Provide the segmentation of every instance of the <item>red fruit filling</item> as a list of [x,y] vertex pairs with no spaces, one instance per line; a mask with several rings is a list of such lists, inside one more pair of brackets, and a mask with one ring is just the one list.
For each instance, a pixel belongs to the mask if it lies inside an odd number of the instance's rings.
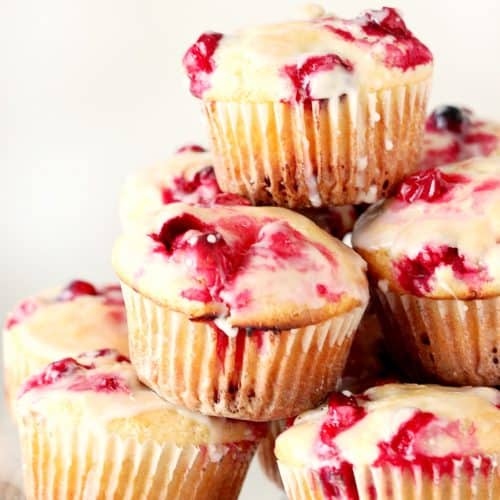
[[465,176],[457,174],[447,174],[436,168],[418,172],[404,179],[399,186],[396,196],[398,200],[408,203],[412,203],[416,201],[424,201],[430,203],[440,201],[444,201],[445,196],[459,184],[469,182]]
[[467,283],[472,287],[478,282],[486,281],[488,278],[487,271],[482,267],[468,263],[463,255],[460,255],[457,248],[447,246],[443,245],[438,247],[426,247],[413,258],[403,257],[395,264],[395,270],[398,281],[404,290],[416,296],[421,296],[431,291],[433,286],[432,279],[437,269],[442,266],[450,266],[456,278]]
[[176,152],[178,154],[186,152],[195,152],[199,153],[206,152],[206,149],[199,145],[195,144],[187,144],[177,149]]
[[[69,357],[50,364],[40,373],[29,378],[23,385],[19,393],[19,397],[33,389],[49,386],[64,378],[72,376],[74,379],[67,388],[67,390],[81,391],[110,392],[118,391],[125,392],[130,392],[123,379],[117,375],[111,374],[92,374],[89,376],[85,373],[95,368],[94,363],[86,364],[82,363],[76,359]],[[84,354],[80,357],[89,357],[95,359],[102,357],[114,357],[114,361],[130,363],[130,360],[113,349],[102,349],[96,351]]]
[[74,280],[67,285],[65,289],[61,292],[57,299],[57,300],[62,301],[70,301],[84,295],[95,296],[99,294],[98,290],[90,283],[85,281],[79,280]]
[[[378,445],[380,453],[374,464],[376,466],[383,466],[388,464],[405,469],[412,473],[416,465],[425,475],[437,479],[445,475],[454,475],[455,464],[458,460],[464,463],[466,472],[472,476],[474,468],[473,462],[477,460],[478,456],[463,456],[453,453],[443,456],[428,456],[421,448],[421,441],[428,442],[438,433],[447,435],[453,440],[474,442],[473,428],[465,435],[458,422],[454,422],[442,425],[436,416],[430,412],[416,411],[412,418],[402,424],[396,433],[389,442],[383,442]],[[492,465],[491,460],[486,457],[482,457],[481,472],[487,475]]]
[[27,299],[19,304],[7,317],[5,327],[7,330],[21,323],[35,312],[38,308],[37,303],[30,299]]
[[209,78],[210,74],[215,70],[215,63],[213,57],[216,50],[223,36],[221,33],[212,32],[208,32],[201,35],[195,43],[187,51],[183,58],[183,63],[190,80],[190,89],[192,94],[197,98],[201,98],[204,92],[210,87]]
[[296,64],[284,66],[282,70],[283,74],[290,79],[292,85],[295,93],[291,100],[297,102],[311,100],[311,77],[318,72],[331,71],[340,66],[347,72],[353,72],[353,66],[351,62],[340,57],[335,54],[329,54],[320,56],[312,56],[308,58],[300,65]]
[[362,18],[365,21],[362,26],[363,31],[369,36],[382,37],[391,36],[395,39],[394,43],[387,43],[385,46],[386,51],[385,64],[390,67],[397,67],[404,71],[414,68],[419,65],[430,63],[433,59],[432,54],[429,49],[412,34],[401,17],[395,9],[384,7],[382,10],[366,12]]
[[172,182],[173,187],[166,187],[162,189],[162,200],[164,204],[168,204],[181,201],[191,203],[202,206],[225,205],[249,205],[249,201],[239,195],[222,192],[218,184],[212,167],[206,167],[195,174],[192,179],[188,179],[184,176],[175,177]]
[[489,156],[498,148],[500,140],[498,136],[494,134],[479,132],[476,133],[472,132],[463,137],[464,144],[470,147],[473,146],[478,148],[479,151],[472,153],[476,155],[479,154],[483,156]]
[[[296,261],[296,268],[300,271],[310,271],[316,264],[308,260],[306,252],[308,243],[304,236],[284,222],[263,221],[261,226],[247,216],[237,216],[218,219],[217,226],[224,230],[228,241],[212,224],[207,224],[190,214],[186,213],[171,219],[164,223],[159,233],[148,235],[156,244],[152,250],[188,267],[190,273],[198,282],[199,286],[182,291],[182,296],[187,299],[205,302],[214,301],[224,303],[220,295],[222,291],[230,289],[237,273],[253,265],[257,265],[270,271],[283,268],[292,259]],[[246,307],[251,300],[250,290],[241,290],[233,297],[228,307]],[[336,265],[335,259],[321,244],[312,243],[332,265]]]
[[351,500],[359,500],[359,494],[357,489],[352,466],[349,462],[342,460],[334,441],[336,436],[350,428],[366,416],[366,410],[360,406],[354,396],[347,396],[341,393],[334,393],[329,399],[327,418],[320,428],[318,452],[319,458],[332,461],[335,465],[324,466],[319,471],[320,479],[324,495],[332,499],[345,498]]

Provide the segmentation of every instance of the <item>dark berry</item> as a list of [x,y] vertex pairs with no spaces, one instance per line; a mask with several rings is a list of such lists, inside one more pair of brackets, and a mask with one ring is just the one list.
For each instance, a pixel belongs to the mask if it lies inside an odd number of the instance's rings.
[[447,131],[455,133],[464,133],[468,127],[471,120],[470,118],[471,114],[468,109],[447,105],[436,108],[432,113],[427,120],[426,127],[428,131]]

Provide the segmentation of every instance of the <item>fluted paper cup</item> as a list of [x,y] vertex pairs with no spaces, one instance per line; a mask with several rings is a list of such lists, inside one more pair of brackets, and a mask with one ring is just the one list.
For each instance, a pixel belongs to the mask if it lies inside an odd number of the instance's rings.
[[4,388],[7,405],[13,415],[16,399],[20,388],[24,381],[32,375],[36,373],[46,366],[47,362],[46,358],[41,357],[32,352],[25,352],[22,342],[15,338],[12,332],[6,331],[3,335],[4,380]]
[[295,103],[278,102],[250,103],[208,101],[204,103],[214,155],[214,166],[217,179],[223,190],[245,196],[255,204],[282,206],[297,209],[309,207],[370,203],[387,196],[395,185],[418,168],[430,84],[430,80],[375,92],[352,92],[333,99]]
[[361,307],[319,324],[285,331],[242,331],[233,337],[217,331],[208,323],[192,321],[186,315],[157,304],[122,283],[129,328],[130,356],[140,379],[167,401],[207,415],[262,421],[291,417],[316,406],[335,388],[343,370],[355,330],[363,313]]
[[277,486],[283,490],[283,484],[281,480],[276,458],[274,452],[276,437],[286,429],[286,420],[277,420],[269,423],[268,433],[261,442],[258,448],[257,455],[260,465],[268,479],[272,481]]
[[[338,494],[333,498],[346,499],[357,498],[361,500],[391,500],[395,499],[430,500],[480,500],[500,498],[500,472],[497,457],[470,457],[454,460],[450,474],[439,473],[439,467],[429,469],[416,465],[401,468],[389,465],[380,467],[360,466],[352,468],[352,473],[337,473],[334,488]],[[321,471],[314,469],[291,466],[278,462],[279,468],[286,492],[289,500],[328,500],[333,497],[323,488]]]
[[246,442],[238,444],[197,446],[193,445],[177,446],[171,443],[159,443],[152,441],[140,442],[135,439],[99,432],[76,423],[69,429],[55,423],[50,424],[31,415],[20,421],[20,433],[23,457],[26,495],[28,499],[65,500],[71,499],[130,500],[202,500],[237,499],[251,459],[255,449],[255,443]]
[[462,385],[495,386],[500,384],[500,298],[469,300],[451,300],[431,299],[399,294],[389,291],[385,292],[377,288],[376,292],[380,319],[383,325],[389,351],[402,370],[415,381],[432,382],[454,385]]

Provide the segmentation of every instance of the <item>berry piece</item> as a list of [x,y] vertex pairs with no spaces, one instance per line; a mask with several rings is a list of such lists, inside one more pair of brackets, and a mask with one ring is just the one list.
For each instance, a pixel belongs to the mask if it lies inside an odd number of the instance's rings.
[[186,144],[176,150],[176,154],[178,154],[188,152],[194,152],[199,153],[206,152],[206,149],[199,145],[195,144]]
[[13,327],[22,322],[27,318],[33,314],[38,308],[37,303],[30,299],[27,299],[19,304],[8,316],[6,320],[5,327],[7,330]]
[[442,200],[446,194],[454,188],[458,184],[467,182],[467,178],[458,174],[447,174],[436,168],[433,168],[415,173],[402,181],[396,194],[396,198],[407,203],[412,203],[416,201],[424,201],[430,203]]
[[446,246],[440,246],[436,248],[427,247],[420,251],[413,259],[406,256],[402,257],[395,265],[396,276],[402,288],[406,291],[417,296],[421,296],[431,291],[432,287],[432,279],[437,268],[441,266],[450,266],[454,274],[458,279],[472,283],[478,279],[483,280],[488,279],[484,268],[467,263],[464,256],[460,255],[457,248]]
[[347,72],[353,72],[353,66],[351,62],[341,58],[335,54],[328,54],[320,56],[312,56],[308,58],[301,64],[288,65],[283,67],[283,74],[290,79],[294,90],[294,94],[291,100],[296,102],[309,100],[312,98],[310,85],[312,76],[319,72],[330,71],[334,70],[337,66],[343,67]]
[[83,365],[73,358],[67,358],[54,362],[47,366],[43,372],[28,379],[23,385],[20,392],[19,397],[31,390],[37,388],[51,385],[64,377],[75,374],[77,372],[90,369],[92,366]]
[[184,56],[183,63],[190,80],[190,89],[192,94],[196,97],[201,98],[206,90],[210,87],[209,80],[209,75],[215,70],[215,64],[213,58],[215,52],[223,36],[221,33],[212,32],[208,32],[201,35],[195,43],[188,50]]
[[66,288],[61,292],[57,299],[59,301],[70,301],[84,295],[95,296],[99,294],[96,288],[90,283],[85,281],[79,280],[74,280],[68,284]]
[[460,108],[453,106],[442,106],[437,108],[436,108],[428,118],[426,124],[426,130],[432,132],[447,131],[459,134],[463,134],[469,126],[471,122],[471,112],[464,108]]

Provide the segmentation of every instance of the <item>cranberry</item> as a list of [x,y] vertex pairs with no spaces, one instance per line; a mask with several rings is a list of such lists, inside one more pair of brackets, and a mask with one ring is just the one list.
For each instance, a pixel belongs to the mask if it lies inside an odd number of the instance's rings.
[[401,17],[395,9],[385,7],[380,11],[367,11],[361,19],[363,21],[362,28],[367,35],[381,38],[389,36],[395,39],[394,43],[386,43],[384,47],[386,52],[385,60],[385,64],[391,67],[397,67],[405,71],[421,64],[426,64],[432,61],[433,57],[429,49],[416,38],[408,28]]
[[178,154],[188,152],[194,152],[199,153],[206,152],[206,149],[199,145],[195,144],[186,144],[176,150],[176,154]]
[[[380,11],[367,11],[365,15],[368,22],[362,26],[365,33],[371,36],[382,36],[391,35],[397,38],[408,38],[413,36],[411,32],[407,27],[404,21],[398,13],[396,9],[385,7]],[[381,16],[381,12],[385,14],[384,18]]]
[[363,407],[359,406],[358,402],[354,396],[347,396],[341,393],[335,393],[331,395],[328,404],[328,415],[326,420],[321,427],[320,432],[320,438],[323,443],[327,445],[333,445],[334,440],[337,435],[353,426],[367,414]]
[[119,363],[125,362],[130,364],[130,359],[127,357],[121,354],[115,349],[105,348],[91,352],[84,353],[84,356],[93,358],[95,359],[103,357],[114,357],[115,361]]
[[130,389],[123,378],[121,376],[114,374],[108,374],[96,373],[98,374],[93,374],[87,377],[85,376],[78,377],[68,386],[68,390],[77,392],[90,391],[101,393],[110,393],[117,392],[130,393]]
[[417,296],[421,296],[431,291],[432,287],[431,281],[437,268],[441,266],[450,266],[455,276],[459,279],[472,282],[478,279],[488,279],[484,268],[467,263],[464,256],[460,255],[457,248],[445,246],[440,246],[436,248],[427,247],[420,251],[415,258],[403,257],[395,264],[396,276],[402,288],[406,291]]
[[213,58],[215,52],[223,36],[221,33],[212,32],[208,32],[201,35],[196,42],[187,51],[183,58],[183,63],[190,80],[190,89],[192,94],[196,97],[201,98],[203,94],[209,87],[208,76],[215,70],[215,64]]
[[430,203],[442,200],[444,196],[458,184],[468,182],[467,178],[461,175],[455,174],[447,174],[436,168],[433,168],[415,173],[402,181],[396,194],[396,198],[407,203],[412,203],[416,201],[424,201]]
[[214,202],[214,205],[225,205],[229,206],[233,205],[240,205],[249,206],[250,202],[247,199],[240,195],[232,193],[221,193],[216,195]]
[[342,58],[335,54],[328,54],[320,56],[312,56],[308,58],[301,64],[288,65],[283,67],[283,74],[291,80],[295,93],[292,99],[297,102],[310,100],[312,98],[310,85],[312,75],[319,72],[334,70],[338,66],[343,67],[347,72],[353,72],[353,66],[351,62]]
[[83,365],[73,358],[67,358],[54,362],[47,366],[43,372],[28,379],[23,385],[20,392],[19,397],[31,390],[40,387],[51,385],[64,377],[74,374],[77,372],[90,369],[92,366]]
[[30,299],[27,299],[19,304],[8,316],[6,320],[5,327],[8,330],[20,323],[33,314],[38,308],[37,303]]
[[184,235],[189,231],[208,231],[212,229],[212,227],[205,224],[201,220],[190,214],[184,213],[169,220],[164,223],[159,233],[153,233],[149,236],[155,241],[161,243],[162,247],[157,247],[156,251],[166,251],[167,254],[171,254],[174,248],[177,239]]
[[426,124],[426,130],[432,132],[448,131],[459,134],[463,134],[469,126],[471,122],[471,112],[466,109],[448,105],[436,108],[427,119]]
[[223,286],[244,255],[237,255],[213,226],[204,223],[190,214],[183,214],[166,222],[158,235],[151,235],[152,239],[162,244],[154,251],[165,252],[178,261],[192,267],[192,273],[200,283],[201,288],[186,290],[183,296],[190,299],[199,299],[203,298],[202,302],[207,302],[210,296],[215,301]]
[[66,288],[61,292],[57,299],[57,300],[62,301],[70,301],[82,296],[86,295],[90,296],[94,296],[98,295],[97,289],[90,283],[85,281],[79,280],[74,280],[68,284]]

